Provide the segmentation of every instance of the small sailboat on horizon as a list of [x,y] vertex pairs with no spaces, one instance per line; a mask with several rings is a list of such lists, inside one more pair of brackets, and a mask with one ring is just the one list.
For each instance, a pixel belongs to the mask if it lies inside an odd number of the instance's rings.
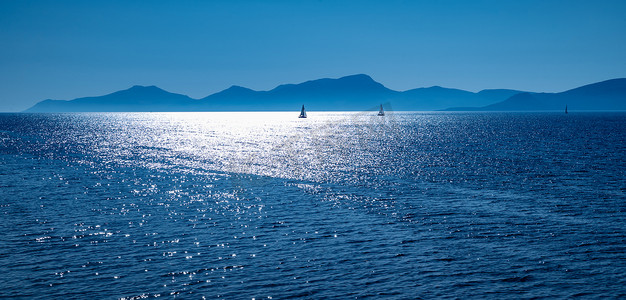
[[566,103],[565,110],[565,114],[568,114],[568,110],[567,105]]
[[380,109],[377,115],[379,116],[383,116],[385,115],[382,104],[380,105]]
[[304,105],[302,105],[301,112],[298,118],[307,118],[307,116]]

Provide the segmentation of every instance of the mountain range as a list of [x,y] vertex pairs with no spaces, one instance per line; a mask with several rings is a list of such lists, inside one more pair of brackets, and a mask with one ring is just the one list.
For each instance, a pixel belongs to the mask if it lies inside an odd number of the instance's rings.
[[485,90],[475,93],[458,89],[445,88],[437,86],[400,91],[390,90],[367,75],[359,74],[333,79],[326,78],[295,84],[285,84],[268,91],[257,91],[239,86],[234,86],[200,99],[194,99],[185,95],[168,92],[155,86],[134,86],[128,89],[101,96],[79,98],[72,100],[43,100],[24,112],[126,112],[149,111],[294,111],[304,104],[308,110],[329,111],[354,111],[368,109],[387,102],[394,111],[426,111],[439,110],[462,111],[518,111],[541,110],[563,110],[566,104],[573,110],[626,110],[626,78],[609,80],[584,86],[559,93],[538,93],[505,89],[495,89]]
[[564,110],[566,104],[570,109],[581,110],[626,110],[626,78],[609,80],[587,85],[573,89],[558,93],[534,93],[526,92],[518,93],[510,97],[505,100],[481,107],[459,107],[445,109],[452,111],[536,111]]

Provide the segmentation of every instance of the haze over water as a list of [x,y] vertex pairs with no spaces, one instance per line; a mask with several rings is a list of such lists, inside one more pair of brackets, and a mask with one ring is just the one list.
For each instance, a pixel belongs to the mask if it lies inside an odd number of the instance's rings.
[[453,298],[618,298],[626,297],[626,113],[392,113],[377,118],[375,111],[360,113],[309,112],[308,119],[298,119],[296,113],[96,113],[74,114],[0,114],[0,215],[0,297],[55,298],[121,298],[160,297],[250,299],[384,297],[394,299],[446,297]]

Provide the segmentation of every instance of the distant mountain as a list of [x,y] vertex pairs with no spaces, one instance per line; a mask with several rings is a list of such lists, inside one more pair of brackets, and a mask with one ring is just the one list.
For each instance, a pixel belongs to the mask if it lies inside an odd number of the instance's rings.
[[258,92],[240,87],[232,87],[226,90],[201,99],[204,110],[216,110],[220,111],[235,110],[269,110],[278,111],[291,110],[295,107],[305,104],[309,110],[323,110],[346,111],[360,110],[370,108],[382,103],[390,103],[394,110],[409,110],[418,111],[442,109],[450,106],[467,105],[485,105],[503,100],[520,91],[503,92],[498,94],[489,90],[474,93],[462,90],[439,87],[420,88],[401,92],[392,90],[375,81],[369,75],[359,74],[335,79],[322,79],[309,81],[298,84],[289,84],[281,85],[269,91]]
[[439,86],[435,86],[427,88],[419,88],[410,90],[403,92],[392,102],[394,109],[399,110],[440,110],[444,108],[456,106],[478,106],[487,105],[507,98],[512,94],[520,93],[520,91],[512,91],[509,93],[499,93],[494,90],[485,90],[475,93],[463,90],[457,89],[444,88]]
[[161,89],[155,86],[134,86],[128,89],[112,93],[104,96],[78,98],[70,101],[60,100],[45,100],[38,103],[24,112],[126,112],[149,111],[185,111],[193,108],[197,101],[187,96],[168,92]]
[[268,91],[258,91],[238,86],[234,86],[201,99],[193,99],[185,95],[171,93],[154,86],[134,86],[128,89],[101,96],[80,98],[72,100],[43,100],[24,112],[101,112],[142,111],[295,111],[304,103],[308,110],[347,111],[361,110],[375,107],[381,103],[390,103],[392,110],[426,111],[431,110],[441,110],[451,107],[456,107],[448,110],[542,110],[561,109],[566,101],[571,104],[572,109],[624,109],[625,79],[618,79],[590,85],[557,94],[535,93],[501,89],[495,90],[484,90],[477,93],[456,89],[445,88],[437,86],[400,91],[391,90],[364,74],[358,74],[335,79],[328,78],[309,81],[297,84],[285,84]]
[[226,111],[256,110],[261,111],[287,111],[296,109],[304,103],[309,110],[358,110],[376,105],[394,97],[398,92],[388,89],[368,76],[360,74],[334,79],[319,79],[297,84],[289,84],[281,85],[269,91],[255,91],[239,87],[232,87],[224,91],[211,95],[199,100],[203,110]]
[[449,110],[466,110],[489,111],[517,111],[564,110],[566,105],[572,110],[626,110],[626,78],[614,79],[587,85],[581,87],[558,93],[518,93],[510,97],[503,101],[480,107],[465,107],[446,109]]

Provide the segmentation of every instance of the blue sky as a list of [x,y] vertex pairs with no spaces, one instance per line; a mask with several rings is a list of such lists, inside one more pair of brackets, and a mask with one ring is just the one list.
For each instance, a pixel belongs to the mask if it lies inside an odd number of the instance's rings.
[[364,73],[392,89],[400,90],[437,85],[476,91],[489,88],[508,88],[533,91],[556,92],[599,81],[626,76],[626,1],[320,1],[0,1],[0,111],[21,111],[46,98],[65,99],[106,94],[135,85],[156,85],[166,90],[200,98],[235,84],[259,90],[267,90],[284,83],[296,83],[312,79]]

